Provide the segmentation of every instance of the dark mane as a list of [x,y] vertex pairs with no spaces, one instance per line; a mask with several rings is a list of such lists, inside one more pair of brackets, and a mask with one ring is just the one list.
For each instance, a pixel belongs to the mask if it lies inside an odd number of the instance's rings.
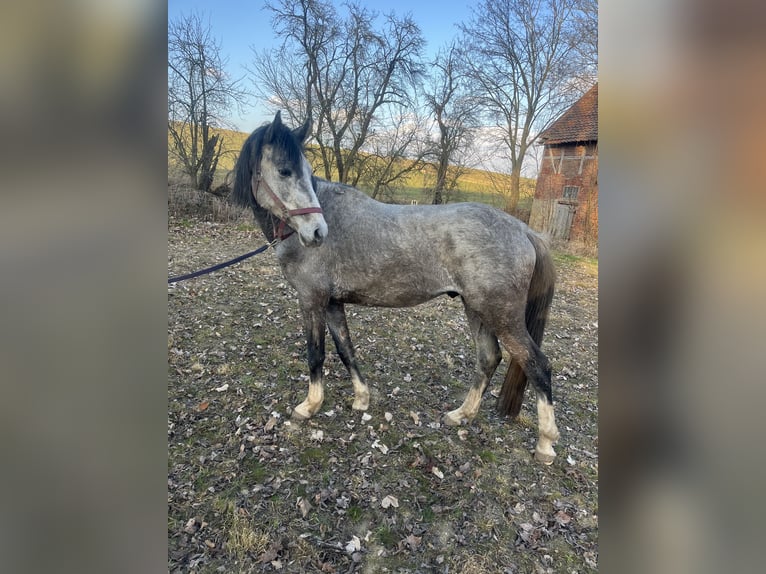
[[261,156],[263,145],[270,144],[278,151],[281,159],[294,166],[299,166],[303,151],[302,145],[291,130],[279,121],[268,123],[254,130],[244,143],[234,169],[234,179],[231,200],[241,206],[256,209],[257,205],[251,191],[251,184],[253,173],[257,159]]

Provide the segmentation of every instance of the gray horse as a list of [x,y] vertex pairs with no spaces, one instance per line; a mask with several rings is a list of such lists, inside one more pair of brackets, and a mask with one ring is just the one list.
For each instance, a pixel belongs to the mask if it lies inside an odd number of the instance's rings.
[[314,177],[302,149],[310,128],[310,120],[293,131],[284,125],[278,112],[273,122],[256,129],[245,141],[236,165],[232,198],[241,205],[250,207],[267,240],[275,243],[276,254],[284,275],[297,292],[305,325],[310,380],[307,398],[294,409],[293,418],[306,419],[319,412],[324,396],[322,377],[327,326],[352,380],[355,396],[352,408],[365,411],[369,405],[369,390],[357,366],[345,316],[344,304],[392,307],[414,306],[444,294],[462,299],[476,347],[476,370],[473,383],[461,407],[445,414],[445,424],[459,425],[476,417],[482,396],[501,359],[499,339],[512,358],[497,405],[501,413],[518,416],[528,379],[537,393],[539,436],[535,451],[536,459],[549,465],[556,457],[552,446],[559,437],[554,415],[549,362],[539,348],[553,294],[555,274],[550,255],[542,242],[524,223],[490,206],[476,203],[412,206],[382,204],[353,188]]

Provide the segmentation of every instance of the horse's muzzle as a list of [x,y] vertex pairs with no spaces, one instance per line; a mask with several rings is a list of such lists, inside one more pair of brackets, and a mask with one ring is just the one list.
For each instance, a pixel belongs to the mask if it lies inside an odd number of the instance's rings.
[[316,247],[321,246],[328,233],[328,227],[323,217],[319,215],[316,220],[308,221],[302,225],[298,231],[299,239],[304,246],[309,247]]

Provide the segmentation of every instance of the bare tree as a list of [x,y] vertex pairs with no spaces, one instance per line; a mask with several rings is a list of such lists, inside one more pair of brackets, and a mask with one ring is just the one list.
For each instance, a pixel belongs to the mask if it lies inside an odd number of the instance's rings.
[[[385,15],[381,29],[376,28],[377,14],[355,3],[345,4],[347,15],[341,18],[333,4],[326,0],[277,0],[266,5],[274,15],[275,31],[285,39],[282,48],[256,55],[253,72],[257,88],[262,96],[287,109],[292,116],[302,113],[310,113],[314,121],[314,133],[326,178],[334,178],[346,184],[360,178],[363,150],[377,114],[387,106],[407,107],[411,100],[412,88],[419,82],[422,74],[421,53],[424,42],[421,31],[409,16],[400,18],[393,14]],[[295,64],[284,66],[287,58],[300,64],[303,81],[294,74]]]
[[503,141],[509,152],[511,181],[506,210],[514,211],[519,201],[522,164],[536,135],[580,95],[571,82],[576,62],[572,59],[571,29],[573,25],[572,13],[574,0],[482,0],[469,22],[461,25],[465,43],[470,53],[471,75],[477,89],[476,93],[492,122],[503,128]]
[[573,51],[573,57],[577,62],[575,69],[575,76],[584,87],[584,91],[588,89],[596,82],[598,71],[598,0],[574,0],[573,25],[570,36],[570,41]]
[[191,178],[191,184],[197,189],[210,192],[218,161],[222,152],[222,137],[211,129],[224,126],[223,118],[233,104],[243,103],[245,94],[238,86],[239,82],[228,79],[224,70],[225,61],[222,57],[220,43],[211,36],[210,24],[205,24],[199,15],[192,13],[168,24],[168,130],[172,141],[171,152],[181,164],[183,171]]
[[388,108],[379,120],[372,126],[365,145],[364,153],[359,156],[358,175],[350,184],[361,185],[369,189],[371,197],[393,199],[396,189],[406,177],[415,172],[421,171],[424,166],[424,158],[427,152],[426,142],[424,136],[423,118],[417,113],[400,114],[396,109]]
[[458,178],[466,171],[461,161],[472,142],[473,129],[476,113],[476,99],[470,96],[466,88],[467,74],[466,66],[455,41],[439,52],[432,66],[430,81],[425,93],[426,104],[436,123],[437,133],[429,154],[434,161],[436,174],[432,200],[434,204],[444,203],[447,194],[456,187]]

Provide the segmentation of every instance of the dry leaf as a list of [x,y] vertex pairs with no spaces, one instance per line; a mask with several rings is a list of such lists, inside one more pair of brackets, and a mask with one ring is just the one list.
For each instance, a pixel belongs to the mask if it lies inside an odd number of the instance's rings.
[[442,479],[444,478],[444,475],[437,466],[433,466],[431,470],[432,473],[439,478]]
[[269,432],[273,429],[277,422],[277,418],[273,416],[270,417],[270,418],[264,426],[264,431]]
[[219,392],[223,392],[229,389],[229,385],[230,384],[226,383],[225,384],[219,387],[215,388],[215,391]]
[[412,550],[416,550],[419,545],[421,541],[422,537],[418,537],[411,534],[404,539],[404,543]]
[[419,426],[420,424],[419,417],[418,413],[415,412],[410,410],[409,415],[413,420],[415,425]]
[[365,412],[366,413],[363,413],[361,418],[362,422],[367,422],[371,420],[372,418],[373,417],[369,414]]
[[562,510],[559,510],[554,516],[555,521],[561,525],[564,525],[570,522],[572,518],[571,516]]
[[351,554],[361,549],[361,541],[358,536],[354,535],[350,541],[346,544],[345,549],[347,553]]
[[384,508],[388,508],[392,506],[396,508],[400,506],[397,498],[391,495],[386,495],[381,502],[381,506]]
[[258,562],[262,564],[270,563],[278,557],[278,552],[282,549],[282,545],[279,542],[272,544],[270,548],[266,551],[259,557]]
[[202,412],[206,410],[210,404],[209,401],[202,401],[197,407],[198,412]]
[[393,417],[392,413],[388,412],[384,412],[384,417],[387,422],[391,422],[393,418]]
[[308,514],[312,507],[308,500],[302,497],[298,497],[296,505],[300,510],[302,517],[306,518]]
[[201,521],[198,517],[194,517],[189,519],[186,524],[184,528],[184,532],[191,534],[195,533],[199,530],[201,525]]

